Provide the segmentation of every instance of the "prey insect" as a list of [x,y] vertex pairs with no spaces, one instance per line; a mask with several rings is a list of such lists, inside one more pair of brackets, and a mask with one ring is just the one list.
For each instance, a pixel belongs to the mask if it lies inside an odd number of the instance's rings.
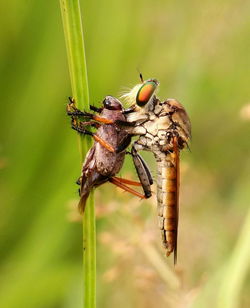
[[140,150],[145,150],[150,151],[154,154],[157,165],[157,189],[158,217],[159,227],[161,231],[163,245],[166,250],[167,257],[174,251],[174,263],[177,263],[177,244],[179,211],[179,194],[180,172],[179,168],[180,160],[180,152],[185,146],[188,147],[188,143],[191,137],[191,126],[189,118],[183,106],[176,99],[168,99],[162,102],[154,95],[159,83],[156,79],[152,79],[144,81],[140,74],[142,83],[134,87],[131,92],[125,95],[129,101],[133,103],[125,112],[127,121],[134,124],[126,127],[127,132],[140,137],[134,143],[132,147],[132,152],[136,153]]
[[[88,152],[84,161],[81,175],[77,182],[80,186],[79,194],[80,193],[79,209],[83,214],[87,199],[91,190],[107,182],[110,182],[123,189],[141,198],[147,198],[151,196],[151,191],[150,186],[153,182],[147,166],[142,157],[136,153],[131,153],[140,182],[120,178],[115,175],[121,170],[127,150],[126,150],[130,143],[132,134],[120,127],[118,123],[125,123],[126,119],[123,113],[124,110],[119,100],[111,96],[108,96],[104,99],[102,108],[90,107],[95,113],[90,113],[81,111],[75,107],[74,100],[70,98],[70,102],[67,106],[67,113],[71,118],[71,122],[72,128],[81,134],[92,136],[95,141],[93,145]],[[131,188],[126,185],[142,186],[144,191],[144,195]],[[97,129],[96,134],[86,128],[92,127]]]

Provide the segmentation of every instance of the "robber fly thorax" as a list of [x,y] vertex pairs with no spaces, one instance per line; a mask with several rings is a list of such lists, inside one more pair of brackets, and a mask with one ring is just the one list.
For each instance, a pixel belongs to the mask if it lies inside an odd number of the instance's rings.
[[169,99],[162,101],[155,96],[155,91],[158,85],[158,81],[154,79],[150,79],[135,87],[125,96],[128,100],[133,102],[132,106],[126,110],[126,120],[132,124],[127,130],[132,134],[139,136],[133,145],[132,149],[135,153],[140,150],[145,150],[150,151],[154,154],[157,165],[157,191],[158,213],[159,227],[161,231],[163,244],[166,250],[167,257],[174,251],[174,259],[176,264],[177,256],[177,240],[178,224],[179,190],[179,151],[188,145],[191,135],[191,126],[189,118],[183,106],[176,99]]

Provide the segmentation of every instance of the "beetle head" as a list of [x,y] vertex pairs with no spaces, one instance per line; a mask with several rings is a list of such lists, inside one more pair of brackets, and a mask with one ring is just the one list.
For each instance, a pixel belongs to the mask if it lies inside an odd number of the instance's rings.
[[111,96],[106,96],[103,102],[103,104],[104,108],[105,108],[109,110],[121,110],[123,109],[122,106],[121,102],[117,99]]

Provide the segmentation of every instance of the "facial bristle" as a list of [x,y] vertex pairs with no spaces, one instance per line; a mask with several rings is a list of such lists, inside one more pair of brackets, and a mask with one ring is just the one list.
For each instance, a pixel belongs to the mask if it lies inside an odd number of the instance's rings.
[[136,97],[139,90],[142,85],[143,84],[139,84],[135,85],[129,92],[123,94],[120,98],[124,100],[126,104],[127,103],[131,105],[136,103]]

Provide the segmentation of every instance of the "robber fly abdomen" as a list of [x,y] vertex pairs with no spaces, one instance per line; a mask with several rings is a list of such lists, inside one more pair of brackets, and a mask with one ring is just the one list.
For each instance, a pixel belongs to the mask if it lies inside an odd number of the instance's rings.
[[162,242],[168,257],[174,250],[176,259],[177,240],[178,224],[178,212],[179,178],[179,173],[178,160],[174,157],[176,153],[171,153],[167,155],[159,153],[155,154],[157,165],[157,202],[159,227],[161,231],[162,237]]

